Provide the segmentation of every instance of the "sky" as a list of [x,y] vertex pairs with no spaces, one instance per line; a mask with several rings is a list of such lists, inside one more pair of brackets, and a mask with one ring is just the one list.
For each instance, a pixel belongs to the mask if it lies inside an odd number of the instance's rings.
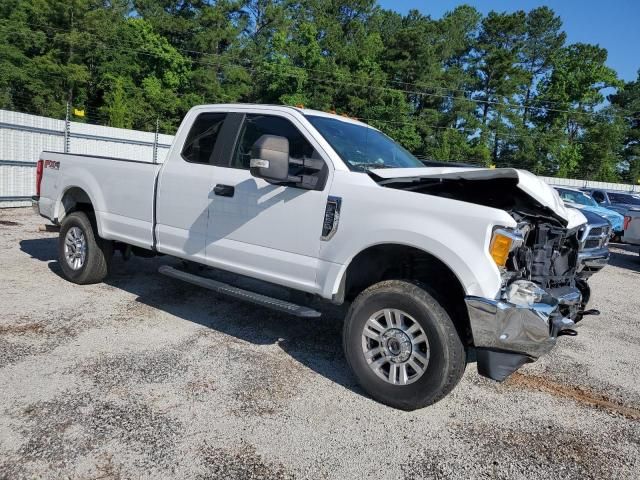
[[500,12],[521,10],[528,11],[539,6],[547,6],[553,9],[562,19],[568,43],[586,43],[597,44],[608,50],[607,65],[617,71],[620,78],[626,81],[637,80],[640,64],[640,0],[474,0],[379,0],[379,4],[386,9],[392,9],[404,14],[411,9],[417,9],[422,13],[436,19],[457,6],[466,3],[473,6],[484,14],[492,10]]

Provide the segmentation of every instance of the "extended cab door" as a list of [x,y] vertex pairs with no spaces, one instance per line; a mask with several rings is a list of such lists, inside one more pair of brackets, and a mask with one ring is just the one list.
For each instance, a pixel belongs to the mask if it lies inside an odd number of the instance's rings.
[[242,115],[234,144],[230,151],[228,165],[214,167],[214,186],[209,207],[209,219],[206,252],[208,263],[251,276],[311,292],[318,291],[316,276],[319,266],[318,257],[320,246],[330,173],[329,164],[326,159],[322,171],[306,172],[318,177],[317,188],[312,190],[293,186],[273,185],[264,180],[253,177],[249,170],[251,149],[256,140],[266,134],[282,136],[289,140],[290,158],[321,158],[318,145],[295,116],[279,110],[267,111],[263,113],[247,113]]
[[225,112],[200,112],[196,110],[189,113],[175,139],[174,144],[162,168],[158,181],[156,199],[156,230],[158,251],[176,256],[206,262],[205,250],[209,211],[210,195],[213,183],[214,166],[224,154],[222,149],[224,142],[219,141],[228,116]]

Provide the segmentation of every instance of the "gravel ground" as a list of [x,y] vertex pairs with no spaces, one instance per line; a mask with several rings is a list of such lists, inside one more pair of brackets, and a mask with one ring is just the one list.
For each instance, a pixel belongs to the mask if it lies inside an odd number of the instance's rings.
[[115,259],[114,273],[107,283],[81,287],[62,280],[56,258],[56,234],[36,231],[43,221],[28,209],[0,210],[0,478],[70,478],[74,479],[175,478],[376,479],[451,478],[639,478],[640,466],[640,258],[635,248],[613,248],[612,264],[592,279],[593,303],[604,315],[585,319],[576,338],[562,337],[552,354],[524,368],[501,385],[478,376],[474,363],[470,364],[460,385],[446,398],[432,407],[410,413],[394,410],[371,400],[358,388],[346,367],[340,344],[341,309],[327,309],[320,321],[298,319],[227,299],[155,273],[160,264],[176,262],[169,259]]

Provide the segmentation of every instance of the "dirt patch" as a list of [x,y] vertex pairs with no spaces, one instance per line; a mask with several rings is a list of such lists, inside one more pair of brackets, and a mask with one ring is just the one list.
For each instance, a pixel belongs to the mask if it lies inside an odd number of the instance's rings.
[[44,353],[50,350],[47,345],[42,345],[36,346],[18,342],[9,342],[0,337],[0,368],[16,363],[27,357]]
[[233,391],[234,403],[233,413],[239,416],[253,415],[259,416],[276,414],[282,407],[284,402],[295,395],[300,386],[303,367],[290,357],[282,355],[265,355],[254,352],[248,353],[239,351],[230,361],[240,361],[246,364],[247,369]]
[[140,465],[152,468],[158,466],[169,466],[173,464],[174,441],[180,426],[177,422],[141,403],[129,400],[125,402],[109,401],[94,397],[87,393],[66,393],[50,401],[36,403],[29,406],[16,419],[25,425],[21,433],[27,440],[18,450],[21,459],[26,462],[44,462],[52,468],[66,468],[73,465],[80,458],[111,442],[124,444],[126,448],[141,454]]
[[159,350],[161,351],[145,351],[133,353],[103,356],[92,362],[81,362],[66,372],[90,377],[95,384],[107,389],[128,384],[153,383],[164,383],[184,374],[187,369],[187,365],[183,360],[182,354],[175,351]]
[[0,368],[20,361],[26,357],[45,354],[63,344],[72,340],[89,327],[89,322],[82,320],[82,307],[76,312],[58,312],[51,314],[38,315],[38,319],[30,322],[0,325]]
[[217,390],[214,380],[210,379],[195,379],[190,381],[186,383],[185,389],[190,399],[197,401],[205,401],[209,395]]
[[37,322],[39,323],[31,323],[7,325],[0,325],[0,335],[15,334],[41,333],[44,331],[44,324]]
[[603,395],[585,388],[561,384],[547,378],[516,372],[510,376],[504,385],[515,387],[522,387],[547,393],[557,397],[573,400],[577,403],[620,415],[631,420],[640,420],[640,409],[632,407],[626,406]]
[[416,457],[412,457],[402,468],[406,479],[437,479],[462,478],[497,479],[526,478],[533,479],[572,479],[629,478],[634,463],[607,441],[607,431],[596,436],[554,424],[551,420],[548,424],[538,423],[532,424],[523,422],[515,425],[489,424],[482,421],[466,422],[457,429],[452,438],[446,439],[437,446],[427,448]]
[[21,479],[30,478],[30,477],[24,467],[22,459],[12,456],[6,456],[0,460],[0,479],[5,480]]
[[17,222],[4,220],[0,220],[0,225],[5,226],[18,226],[21,225]]
[[247,444],[243,444],[235,449],[229,449],[213,448],[207,445],[201,450],[201,457],[203,466],[207,473],[199,476],[200,479],[210,479],[214,478],[227,479],[241,479],[245,480],[256,479],[267,479],[280,480],[293,479],[294,475],[290,472],[286,470],[282,464],[267,462],[258,454],[253,446]]

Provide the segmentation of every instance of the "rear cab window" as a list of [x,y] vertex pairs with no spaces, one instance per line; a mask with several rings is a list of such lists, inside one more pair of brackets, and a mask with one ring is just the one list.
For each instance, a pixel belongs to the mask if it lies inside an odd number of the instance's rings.
[[191,163],[208,164],[215,164],[214,157],[215,147],[226,118],[228,114],[220,112],[206,112],[198,115],[193,123],[185,141],[181,154],[184,160]]

